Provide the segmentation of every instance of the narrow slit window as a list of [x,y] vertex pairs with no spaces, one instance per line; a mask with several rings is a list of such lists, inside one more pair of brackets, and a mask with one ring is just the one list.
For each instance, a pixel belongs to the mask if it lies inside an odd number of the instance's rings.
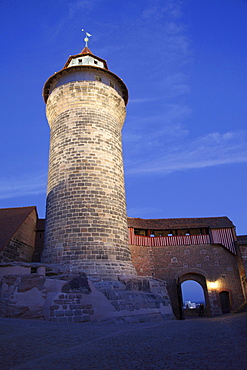
[[101,83],[102,79],[101,76],[97,75],[95,75],[95,81],[100,81]]

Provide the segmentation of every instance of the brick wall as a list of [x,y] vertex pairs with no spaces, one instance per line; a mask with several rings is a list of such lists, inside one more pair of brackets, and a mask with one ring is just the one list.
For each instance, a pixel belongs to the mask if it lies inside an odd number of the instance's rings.
[[79,293],[70,293],[68,294],[59,294],[58,298],[54,299],[53,303],[50,307],[50,321],[57,322],[66,322],[71,323],[86,322],[91,320],[90,316],[94,313],[93,309],[92,304],[86,304],[80,303],[83,295]]
[[237,248],[239,259],[239,268],[241,280],[242,285],[245,297],[246,302],[247,300],[247,236],[241,236],[239,237],[238,238],[237,244],[238,248]]
[[[167,287],[173,306],[174,312],[178,317],[178,307],[176,283],[178,277],[183,278],[187,273],[188,278],[201,277],[201,281],[196,280],[203,285],[203,278],[205,281],[205,296],[209,309],[208,314],[216,314],[221,313],[219,294],[220,291],[228,291],[230,295],[231,310],[235,310],[243,301],[244,298],[241,286],[237,262],[237,257],[220,245],[205,245],[150,247],[138,246],[130,245],[133,263],[137,271],[138,275],[143,275],[154,276],[167,282]],[[207,283],[216,281],[218,285],[216,289],[211,289]]]
[[247,244],[243,245],[245,244],[243,244],[239,246],[240,251],[243,263],[244,271],[246,278],[247,276]]

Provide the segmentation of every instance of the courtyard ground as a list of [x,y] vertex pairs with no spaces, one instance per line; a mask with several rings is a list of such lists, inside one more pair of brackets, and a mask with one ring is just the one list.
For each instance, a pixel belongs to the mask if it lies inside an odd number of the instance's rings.
[[132,369],[148,370],[157,369],[247,369],[247,313],[232,314],[211,318],[201,318],[187,319],[183,321],[172,320],[153,323],[125,324],[112,324],[94,323],[72,324],[55,323],[42,321],[11,319],[0,319],[0,366],[1,370],[56,369],[62,370],[93,369],[121,370]]

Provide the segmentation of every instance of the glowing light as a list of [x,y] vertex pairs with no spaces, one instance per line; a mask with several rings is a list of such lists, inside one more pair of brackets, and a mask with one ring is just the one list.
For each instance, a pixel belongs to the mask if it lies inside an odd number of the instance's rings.
[[208,287],[211,289],[217,289],[218,287],[218,282],[216,281],[212,282],[207,282]]

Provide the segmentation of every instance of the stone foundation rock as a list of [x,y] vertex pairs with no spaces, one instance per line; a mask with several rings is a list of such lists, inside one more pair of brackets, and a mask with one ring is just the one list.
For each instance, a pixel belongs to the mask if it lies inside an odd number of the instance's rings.
[[[65,274],[53,266],[46,266],[47,276],[36,273],[24,274],[8,274],[9,271],[14,272],[15,268],[9,269],[9,265],[5,266],[0,266],[2,279],[0,285],[0,317],[21,318],[30,319],[39,319],[58,322],[79,323],[92,321],[105,322],[129,322],[127,323],[135,322],[156,321],[174,318],[165,282],[160,280],[146,277],[119,276],[118,280],[100,281],[102,280],[89,280],[85,273],[77,274]],[[44,265],[42,270],[38,265],[40,271],[44,272]],[[19,266],[16,267],[16,271],[20,271]],[[3,275],[5,267],[7,275]],[[36,270],[33,265],[31,270]],[[28,270],[24,269],[22,271],[26,272]]]

